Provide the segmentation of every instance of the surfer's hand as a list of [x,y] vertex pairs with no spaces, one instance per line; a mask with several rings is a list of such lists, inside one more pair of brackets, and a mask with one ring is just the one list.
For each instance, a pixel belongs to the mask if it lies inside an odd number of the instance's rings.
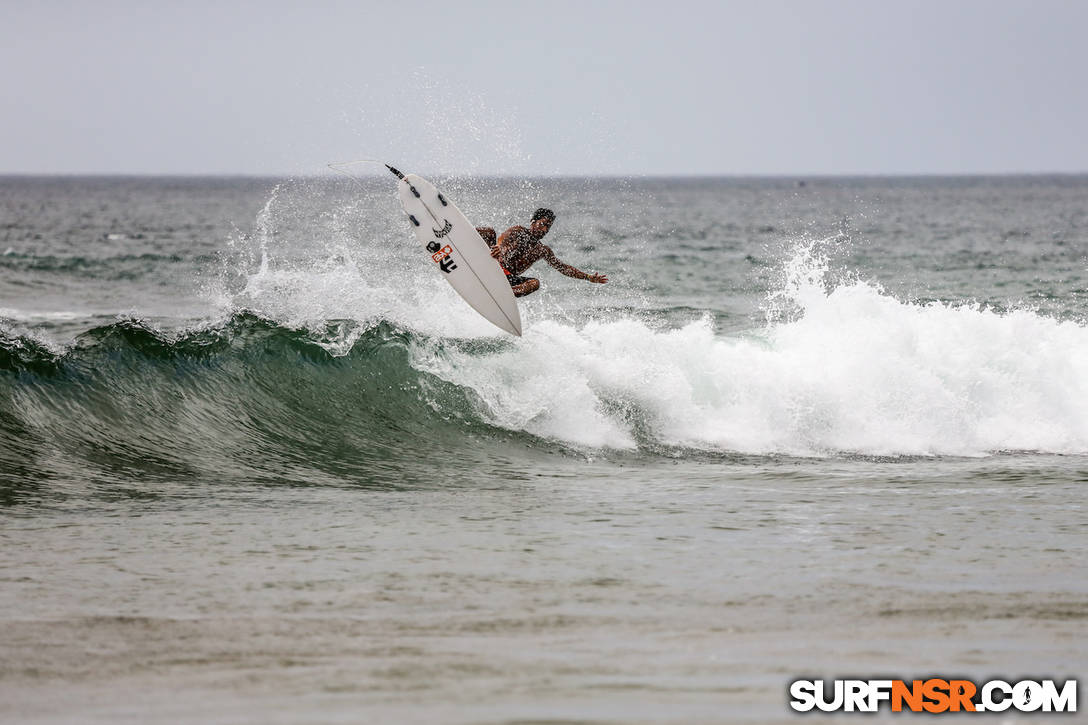
[[497,245],[490,248],[490,254],[494,259],[500,260],[502,255],[500,247]]
[[604,284],[608,282],[607,276],[600,274],[595,273],[588,276],[587,280],[591,282]]

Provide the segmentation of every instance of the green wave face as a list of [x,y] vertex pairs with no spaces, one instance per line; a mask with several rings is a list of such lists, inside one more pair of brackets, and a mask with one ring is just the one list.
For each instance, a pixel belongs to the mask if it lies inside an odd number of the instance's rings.
[[491,428],[476,412],[480,404],[469,391],[411,367],[409,347],[421,341],[385,322],[361,332],[343,354],[333,354],[320,334],[283,327],[252,315],[238,314],[222,325],[171,337],[131,320],[89,330],[60,354],[27,337],[0,335],[0,469],[9,489],[36,481],[214,480],[321,485],[349,484],[388,487],[423,485],[470,469],[491,454],[478,448],[482,439],[491,446],[520,445],[515,434]]

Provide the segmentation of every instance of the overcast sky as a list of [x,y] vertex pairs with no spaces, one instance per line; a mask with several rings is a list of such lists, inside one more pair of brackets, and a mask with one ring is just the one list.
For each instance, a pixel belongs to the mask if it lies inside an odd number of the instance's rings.
[[984,1],[764,0],[757,2],[448,2],[157,2],[27,2],[0,0],[0,173],[319,173],[327,162],[373,156],[421,172],[501,174],[818,174],[1088,172],[1088,3],[1077,0]]

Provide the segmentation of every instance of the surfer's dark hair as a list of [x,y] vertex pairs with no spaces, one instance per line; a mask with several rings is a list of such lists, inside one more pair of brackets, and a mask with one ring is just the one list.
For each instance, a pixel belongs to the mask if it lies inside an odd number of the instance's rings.
[[545,218],[550,223],[554,222],[556,216],[552,210],[545,208],[538,208],[534,213],[531,219],[531,223]]

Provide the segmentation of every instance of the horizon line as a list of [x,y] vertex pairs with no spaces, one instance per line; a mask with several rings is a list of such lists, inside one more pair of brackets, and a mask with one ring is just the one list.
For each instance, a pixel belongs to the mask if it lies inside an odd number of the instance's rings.
[[[614,173],[592,174],[581,173],[561,174],[479,174],[428,170],[425,174],[437,177],[453,177],[504,180],[513,179],[530,179],[551,180],[574,179],[630,180],[731,179],[787,179],[796,180],[821,179],[898,178],[997,178],[1028,177],[1063,177],[1088,176],[1088,170],[1076,171],[912,172],[833,172],[811,173],[794,172],[784,173],[640,173],[622,174]],[[31,178],[158,178],[223,179],[313,179],[338,178],[335,173],[308,172],[300,173],[272,172],[266,173],[226,172],[53,172],[0,171],[0,178],[7,179]],[[383,179],[387,174],[380,172],[369,172],[351,175],[360,179]]]

